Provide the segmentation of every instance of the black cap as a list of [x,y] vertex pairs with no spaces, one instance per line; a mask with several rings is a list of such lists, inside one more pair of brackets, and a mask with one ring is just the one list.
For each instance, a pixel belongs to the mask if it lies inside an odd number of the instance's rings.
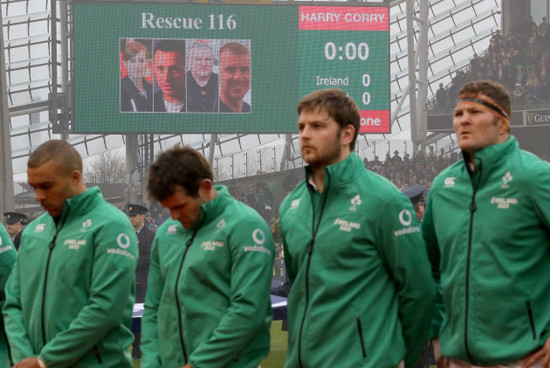
[[146,214],[148,211],[148,209],[144,206],[136,204],[129,204],[125,207],[127,207],[127,212],[130,217],[132,217],[141,214]]
[[411,186],[401,189],[401,191],[406,195],[407,195],[413,204],[415,204],[421,200],[423,196],[424,192],[426,188],[424,185],[413,185],[415,186]]
[[24,214],[19,212],[5,212],[3,215],[5,216],[7,225],[12,225],[17,223],[18,222],[22,222],[20,223],[24,225],[26,224],[28,219],[27,215]]

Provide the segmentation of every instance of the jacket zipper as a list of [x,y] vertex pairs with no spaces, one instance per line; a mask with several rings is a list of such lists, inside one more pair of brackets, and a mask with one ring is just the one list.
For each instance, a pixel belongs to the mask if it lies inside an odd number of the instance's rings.
[[45,304],[47,284],[49,269],[50,262],[57,235],[57,231],[53,239],[48,246],[49,248],[49,252],[46,266],[44,282],[43,287],[42,304],[41,315],[41,319],[42,335],[43,345],[45,346],[47,341],[46,340],[45,316]]
[[[471,259],[474,214],[477,210],[477,206],[475,200],[476,193],[479,186],[480,181],[481,177],[481,169],[478,174],[477,182],[473,188],[473,191],[470,206],[469,204],[470,216],[469,233],[467,255],[466,273],[465,282],[465,313],[464,336],[465,351],[471,362],[476,363],[472,356],[468,344],[468,327],[469,305],[469,287]],[[475,170],[473,173],[469,168],[468,163],[466,163],[468,170],[471,174],[471,175],[475,174]]]
[[360,318],[357,314],[356,318],[357,326],[362,353],[363,358],[365,358],[367,357],[365,345],[362,328]]
[[176,280],[175,287],[175,296],[178,315],[178,319],[179,333],[180,343],[184,359],[185,364],[187,364],[187,355],[184,343],[181,310],[180,301],[178,295],[178,290],[179,282],[184,262],[188,251],[193,242],[198,229],[195,229],[190,239],[186,241],[186,247],[181,260]]
[[[328,197],[329,186],[327,180],[326,190],[322,199],[322,203],[318,220],[315,226],[315,218],[316,217],[312,216],[312,235],[307,249],[308,255],[305,278],[305,283],[306,293],[305,297],[306,301],[303,315],[300,327],[298,342],[298,362],[300,367],[303,367],[301,354],[302,350],[302,337],[304,325],[309,305],[309,273],[311,261],[312,254],[317,232],[320,226],[326,202],[326,198]],[[328,172],[327,177],[328,179]],[[310,197],[311,199],[311,192]],[[313,202],[312,207],[313,209]]]
[[526,305],[529,319],[532,331],[532,335],[534,340],[536,339],[536,331],[535,327],[533,314],[531,304],[529,301],[526,301]]
[[41,313],[41,319],[42,335],[43,345],[46,345],[47,341],[46,338],[45,315],[45,304],[47,287],[47,283],[50,263],[53,251],[57,237],[63,226],[68,215],[69,209],[67,209],[59,226],[56,230],[52,241],[48,244],[49,252],[46,265],[44,281],[43,288],[42,300]]
[[302,337],[303,329],[306,316],[309,304],[309,270],[311,261],[311,257],[315,239],[313,234],[308,247],[308,256],[306,268],[305,282],[306,284],[306,296],[305,294],[306,301],[303,315],[300,327],[298,343],[298,358],[299,366],[303,368],[301,355]]

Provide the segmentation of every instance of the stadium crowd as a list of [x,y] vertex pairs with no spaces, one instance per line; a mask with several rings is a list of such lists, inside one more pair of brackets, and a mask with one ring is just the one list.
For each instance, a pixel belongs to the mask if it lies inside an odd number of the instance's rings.
[[542,17],[542,22],[538,25],[534,22],[531,16],[527,16],[520,20],[516,21],[506,36],[501,35],[500,30],[496,30],[491,37],[488,49],[481,55],[474,54],[468,66],[458,71],[449,86],[445,87],[440,82],[435,101],[437,109],[448,109],[453,107],[460,87],[470,81],[481,79],[488,79],[501,83],[511,92],[514,106],[539,105],[550,101],[550,25],[547,17]]
[[[395,150],[392,157],[389,152],[383,161],[377,156],[372,160],[369,161],[366,157],[362,159],[365,167],[383,176],[389,180],[400,189],[410,186],[417,185],[424,185],[428,190],[435,176],[445,168],[457,161],[460,157],[459,153],[455,152],[446,152],[443,147],[437,154],[433,145],[428,147],[426,154],[421,149],[413,158],[408,152],[401,156],[399,151]],[[241,187],[237,185],[232,185],[228,188],[233,196],[258,211],[271,226],[276,222],[277,209],[281,203],[274,203],[274,196],[268,185],[263,179],[259,179],[255,184],[249,184],[248,187]]]
[[384,161],[380,161],[377,155],[374,160],[368,161],[365,157],[364,161],[365,167],[385,177],[401,189],[405,187],[416,185],[424,185],[429,188],[435,176],[445,168],[459,159],[459,155],[455,152],[447,152],[441,147],[439,154],[436,153],[433,146],[429,146],[429,150],[426,155],[420,150],[412,159],[408,153],[405,153],[403,157],[399,156],[399,151],[395,151],[392,157],[388,152]]

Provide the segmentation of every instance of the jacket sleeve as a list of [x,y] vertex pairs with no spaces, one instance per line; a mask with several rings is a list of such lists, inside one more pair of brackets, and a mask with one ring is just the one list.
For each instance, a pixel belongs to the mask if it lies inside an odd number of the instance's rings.
[[44,346],[39,355],[47,367],[64,366],[71,366],[102,341],[109,332],[123,324],[124,313],[133,308],[135,284],[135,271],[138,253],[137,246],[137,237],[130,224],[112,221],[95,232],[93,268],[90,290],[89,303],[81,309],[78,315],[71,323],[67,329],[59,333]]
[[251,339],[255,337],[260,330],[271,322],[271,313],[270,290],[274,253],[274,246],[270,230],[266,223],[259,217],[240,221],[228,240],[231,251],[231,276],[230,305],[209,339],[200,344],[191,354],[189,358],[189,364],[194,368],[217,368],[227,366],[235,355],[243,349]]
[[17,252],[7,232],[4,227],[0,223],[0,309],[2,308],[5,302],[5,286],[11,270],[13,267],[17,256]]
[[430,338],[438,338],[444,314],[444,307],[440,283],[440,252],[433,222],[433,217],[432,196],[429,195],[426,203],[425,212],[422,224],[422,231],[424,239],[426,243],[429,261],[431,265],[432,276],[434,280],[436,288],[436,299],[433,317],[431,324],[431,329],[429,335]]
[[[13,244],[5,228],[0,223],[0,307],[1,309],[5,302],[5,286],[9,275],[15,261],[17,253]],[[0,318],[0,366],[5,367],[9,367],[9,362],[8,343],[6,339],[3,318]]]
[[528,185],[532,186],[530,189],[525,191],[531,195],[531,202],[535,207],[538,216],[546,229],[550,231],[550,194],[549,196],[550,188],[550,163],[541,160],[537,162],[538,167],[533,166],[532,172],[537,176],[528,181]]
[[160,304],[162,293],[164,289],[164,278],[161,272],[160,267],[158,249],[159,238],[157,236],[153,242],[150,260],[150,265],[147,284],[148,284],[145,301],[145,306],[142,318],[141,329],[141,349],[142,353],[141,366],[149,368],[161,368],[161,364],[159,352],[159,340],[157,324],[158,316],[158,309]]
[[434,305],[435,289],[430,273],[430,268],[426,253],[425,245],[421,235],[420,224],[409,199],[398,192],[394,198],[388,198],[379,221],[378,234],[380,253],[396,286],[399,303],[399,318],[406,347],[405,367],[415,367],[428,333]]
[[3,307],[4,327],[9,341],[12,360],[17,362],[27,357],[36,356],[37,352],[34,351],[30,340],[27,335],[23,320],[20,295],[20,272],[19,263],[17,260],[6,283],[5,290],[5,303]]
[[[527,181],[527,186],[531,186],[531,188],[525,188],[526,192],[530,194],[532,203],[541,222],[543,229],[546,229],[546,233],[550,234],[550,162],[539,160],[536,165],[532,165],[532,173],[536,176]],[[550,338],[550,332],[547,328],[541,335],[541,341],[548,341]],[[550,250],[549,243],[546,242],[547,250],[546,248],[547,254]]]

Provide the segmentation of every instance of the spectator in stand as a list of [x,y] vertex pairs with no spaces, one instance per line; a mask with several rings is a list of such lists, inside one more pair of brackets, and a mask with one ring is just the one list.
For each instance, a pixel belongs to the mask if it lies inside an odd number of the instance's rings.
[[436,155],[436,153],[435,153],[433,145],[431,145],[428,147],[429,151],[427,155],[427,158],[432,160],[435,159]]
[[403,163],[405,168],[406,167],[407,170],[409,168],[405,166],[410,166],[410,157],[409,153],[405,153],[403,159]]
[[541,98],[542,92],[541,85],[536,75],[532,74],[530,74],[526,83],[526,87],[528,88],[529,102],[532,104],[537,104],[541,102]]
[[474,53],[473,57],[470,61],[470,68],[472,72],[476,73],[480,73],[482,72],[481,65],[481,60],[477,53]]
[[439,109],[444,109],[448,107],[448,99],[447,90],[444,88],[443,83],[439,83],[439,88],[436,92],[436,108]]
[[550,25],[546,16],[544,16],[543,18],[542,16],[542,21],[540,25],[539,24],[539,29],[541,29],[545,31],[550,31]]
[[399,151],[397,150],[395,150],[394,153],[394,155],[392,159],[393,163],[402,163],[402,159],[399,155]]
[[385,162],[384,160],[383,166],[386,168],[388,168],[392,160],[391,157],[390,153],[388,153],[390,152],[386,153]]
[[541,90],[542,91],[541,98],[544,101],[548,101],[550,96],[550,75],[548,72],[549,68],[545,65],[545,61],[541,64],[543,65],[540,76]]
[[[502,41],[503,39],[500,29],[499,31],[497,28],[491,37],[490,42],[497,41]],[[473,54],[476,56],[477,56],[477,54]]]
[[513,100],[514,104],[519,105],[523,105],[525,102],[525,89],[522,84],[518,83],[515,87],[513,91]]
[[372,170],[377,171],[382,167],[382,164],[380,160],[379,161],[379,156],[375,156],[373,162],[372,160],[371,168]]
[[273,196],[266,183],[262,181],[256,183],[255,188],[255,192],[256,202],[258,207],[258,211],[263,218],[269,223],[271,222],[273,201]]
[[416,156],[414,158],[416,163],[422,163],[420,164],[426,163],[426,159],[424,154],[421,150],[419,151],[418,151]]

